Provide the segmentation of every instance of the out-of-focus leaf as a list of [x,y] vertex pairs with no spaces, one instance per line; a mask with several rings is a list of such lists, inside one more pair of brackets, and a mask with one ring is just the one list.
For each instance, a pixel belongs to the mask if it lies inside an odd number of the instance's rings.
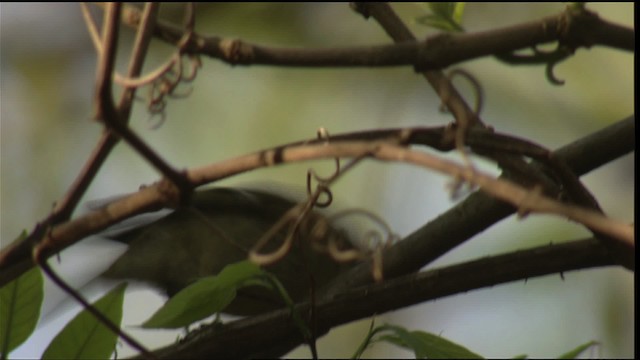
[[595,346],[599,344],[598,342],[594,341],[590,341],[586,343],[581,345],[580,345],[574,349],[568,352],[563,354],[558,357],[560,359],[574,359],[578,357],[581,353],[593,346]]
[[462,346],[440,336],[422,331],[409,331],[399,326],[385,325],[386,330],[391,331],[394,335],[385,335],[380,337],[379,340],[386,341],[394,344],[414,351],[416,358],[422,358],[459,359],[463,358],[468,359],[482,359],[483,357],[473,352]]
[[238,288],[249,283],[252,285],[267,284],[263,282],[251,281],[264,274],[260,267],[249,261],[244,261],[226,266],[218,275],[203,278],[179,292],[165,303],[161,308],[141,325],[145,328],[181,328],[219,312],[231,303],[235,297]]
[[432,13],[440,17],[445,18],[452,18],[456,2],[428,2],[428,6]]
[[374,328],[375,322],[375,318],[372,318],[372,320],[369,329],[365,338],[351,358],[352,359],[359,359],[363,356],[362,355],[366,349],[372,342],[373,336],[381,329],[379,328]]
[[[73,318],[51,342],[43,354],[43,359],[109,359],[114,350],[117,340],[117,335],[109,329],[92,314],[85,309]],[[113,289],[92,305],[112,322],[119,326],[121,322],[124,295],[127,283],[123,283]]]
[[453,12],[451,17],[454,22],[458,24],[461,24],[463,13],[464,15],[465,4],[467,3],[463,2],[456,2],[454,6]]
[[464,32],[464,29],[461,24],[462,16],[464,12],[465,2],[432,2],[427,4],[431,13],[432,14],[423,15],[416,18],[416,21],[421,24],[449,32]]
[[[32,334],[35,328],[39,317],[44,295],[43,290],[43,280],[41,272],[39,268],[33,268],[18,278],[11,282],[0,288],[0,354],[4,354],[4,357],[21,344]],[[24,231],[21,235],[22,239],[27,235]]]

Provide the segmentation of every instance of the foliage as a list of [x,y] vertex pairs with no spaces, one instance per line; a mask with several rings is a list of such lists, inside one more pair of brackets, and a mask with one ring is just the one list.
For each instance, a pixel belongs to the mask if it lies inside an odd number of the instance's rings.
[[464,28],[462,25],[462,17],[464,12],[465,2],[431,2],[427,4],[431,13],[429,14],[422,15],[416,18],[416,21],[421,24],[448,32],[465,32]]
[[[118,335],[109,329],[85,308],[73,318],[57,335],[51,342],[43,354],[42,359],[108,359],[114,351],[117,341]],[[126,282],[117,286],[91,305],[99,311],[110,321],[119,327],[122,319],[124,297],[126,286]]]
[[269,287],[269,283],[263,279],[267,276],[256,264],[247,261],[226,266],[218,275],[202,278],[172,297],[149,319],[141,325],[145,328],[176,328],[185,327],[209,316],[220,312],[234,300],[237,290],[243,286],[258,285]]
[[[221,311],[232,301],[238,289],[246,285],[261,285],[281,293],[288,305],[292,305],[278,282],[256,266],[249,263],[240,263],[229,267],[216,276],[205,278],[189,287],[173,298],[149,320],[142,327],[182,327]],[[2,333],[0,340],[0,350],[4,357],[31,334],[36,323],[42,300],[42,279],[38,271],[32,271],[0,289],[0,329]],[[64,329],[43,355],[48,358],[69,357],[107,357],[115,346],[115,336],[97,323],[89,321],[90,315],[83,312]],[[440,336],[422,331],[409,330],[396,325],[385,325],[372,330],[356,355],[358,358],[369,344],[376,342],[385,342],[414,351],[416,358],[433,357],[481,357],[466,348]],[[428,3],[430,14],[417,17],[419,23],[448,32],[464,33],[462,22],[465,3]],[[549,79],[554,79],[552,69],[556,63],[572,56],[574,48],[558,48],[562,53],[543,53],[533,47],[536,58],[526,58],[501,54],[494,54],[500,59],[514,65],[517,61],[547,63]],[[124,287],[116,289],[98,302],[95,307],[106,308],[116,325],[120,323],[122,298],[124,291]],[[562,355],[561,358],[574,358],[598,343],[590,341]],[[307,339],[310,334],[299,315],[294,313],[294,318]],[[101,349],[89,350],[85,345],[94,343]],[[188,52],[181,48],[175,62],[179,63],[180,56]],[[571,5],[578,10],[584,10],[584,5]],[[170,84],[172,90],[178,82]],[[176,95],[169,91],[166,95]],[[242,49],[242,45],[238,45],[237,49]]]
[[416,359],[432,358],[445,359],[482,359],[482,357],[462,346],[448,340],[443,337],[422,331],[409,331],[403,327],[391,325],[382,325],[371,330],[353,358],[360,358],[364,349],[372,343],[384,341],[413,351],[415,355]]
[[[261,285],[276,291],[284,291],[279,285],[272,285],[275,279],[266,280],[271,276],[249,261],[243,261],[226,267],[219,275],[204,278],[184,289],[169,300],[149,319],[142,326],[146,328],[170,328],[187,327],[191,324],[223,310],[233,299],[238,288],[251,285]],[[42,274],[36,267],[10,284],[0,289],[2,317],[3,341],[7,338],[10,344],[6,354],[29,337],[34,330],[42,300]],[[85,309],[76,315],[58,334],[51,342],[43,354],[42,359],[66,359],[109,358],[115,349],[117,335],[109,330],[98,320]],[[376,343],[386,342],[413,351],[416,359],[433,358],[451,359],[466,358],[484,358],[464,347],[441,336],[422,331],[411,331],[401,326],[387,324],[373,328],[374,323],[353,357],[360,359],[365,349]],[[92,305],[116,325],[120,324],[122,318],[123,304],[126,282],[111,290]],[[594,341],[589,341],[559,356],[560,359],[574,359],[589,348],[599,344]],[[23,307],[19,310],[10,308],[18,303]],[[280,294],[290,303],[287,293]],[[304,333],[309,331],[302,323]],[[516,358],[528,358],[525,354]],[[12,297],[16,301],[6,301]],[[19,319],[26,316],[24,320]]]
[[[40,313],[40,309],[42,305],[44,296],[42,274],[38,268],[34,268],[0,289],[0,355],[9,353],[27,339],[35,329]],[[26,237],[26,232],[23,232],[18,238],[18,240],[22,239]]]

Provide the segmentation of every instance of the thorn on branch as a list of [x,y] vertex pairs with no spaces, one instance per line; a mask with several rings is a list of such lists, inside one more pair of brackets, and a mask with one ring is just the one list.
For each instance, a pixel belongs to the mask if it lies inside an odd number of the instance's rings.
[[541,185],[536,185],[529,191],[525,195],[525,196],[520,203],[517,210],[517,215],[518,219],[523,219],[528,216],[531,211],[532,206],[535,201],[543,194]]

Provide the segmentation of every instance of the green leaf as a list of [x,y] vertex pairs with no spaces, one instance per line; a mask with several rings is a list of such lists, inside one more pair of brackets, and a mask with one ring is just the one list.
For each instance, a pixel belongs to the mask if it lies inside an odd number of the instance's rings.
[[456,2],[429,2],[428,5],[432,13],[440,17],[445,18],[452,18],[453,13]]
[[388,325],[384,325],[385,330],[392,331],[393,335],[384,335],[379,338],[380,341],[386,341],[401,347],[414,351],[416,358],[437,358],[446,359],[451,358],[458,359],[462,358],[477,359],[482,359],[483,357],[458,344],[437,335],[421,331],[410,331],[398,326]]
[[187,287],[168,300],[161,308],[141,325],[145,328],[181,328],[221,311],[232,302],[239,287],[250,284],[254,285],[266,283],[251,281],[257,277],[263,276],[264,272],[255,264],[249,261],[244,261],[226,266],[217,276],[205,277]]
[[599,343],[595,341],[590,341],[584,344],[583,344],[568,352],[563,354],[558,357],[560,359],[574,359],[578,357],[579,355],[590,347],[598,345]]
[[[462,17],[464,13],[465,6],[466,2],[454,2],[454,7],[451,18],[456,24],[461,24],[462,20]],[[462,29],[461,25],[460,28]]]
[[[73,318],[51,342],[43,354],[43,359],[108,359],[114,351],[117,339],[117,335],[109,329],[92,314],[85,309]],[[95,308],[116,325],[120,325],[122,318],[122,309],[126,283],[122,283],[116,287],[93,304]]]
[[227,265],[217,276],[221,285],[228,286],[242,286],[244,282],[263,274],[265,272],[257,265],[249,260]]
[[[14,349],[25,341],[33,332],[39,318],[44,295],[43,290],[43,279],[39,268],[33,268],[21,276],[0,289],[0,353],[4,358]],[[25,237],[27,233],[23,233],[21,236]]]
[[359,346],[355,353],[352,355],[351,359],[359,359],[363,356],[362,355],[368,346],[369,347],[373,340],[372,339],[375,334],[381,329],[379,328],[374,328],[375,322],[375,318],[372,318],[372,320],[368,331],[363,341]]
[[205,318],[224,309],[236,297],[236,288],[220,286],[216,276],[210,276],[201,279],[184,289],[171,298],[147,320],[141,326],[144,328],[179,328],[187,326],[194,322]]
[[432,2],[427,4],[431,14],[423,15],[416,18],[416,21],[421,24],[449,32],[464,32],[464,29],[461,24],[462,16],[464,12],[465,2]]
[[582,11],[586,10],[586,2],[569,2],[567,5],[567,7],[571,10],[578,11]]

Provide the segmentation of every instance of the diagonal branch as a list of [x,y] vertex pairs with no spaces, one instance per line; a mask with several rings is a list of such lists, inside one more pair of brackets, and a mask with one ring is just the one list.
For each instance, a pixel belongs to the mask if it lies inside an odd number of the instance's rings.
[[[119,138],[109,131],[104,131],[85,164],[71,186],[64,198],[57,204],[53,215],[51,216],[53,224],[69,219],[69,218],[92,181],[112,150],[118,142]],[[151,35],[149,30],[153,29],[154,21],[158,11],[158,4],[149,4],[145,9],[142,15],[142,20],[141,31],[138,32],[127,76],[136,77],[140,74],[142,67],[151,39]],[[136,89],[126,89],[121,96],[118,108],[123,118],[128,121]],[[87,18],[91,15],[86,11],[82,12]],[[82,4],[83,11],[85,9],[84,3]]]
[[[514,208],[487,195],[476,193],[451,210],[399,243],[385,255],[385,274],[391,277],[417,270],[427,262],[434,259],[513,212]],[[162,187],[167,183],[161,182],[155,185],[146,187],[131,196],[112,203],[100,210],[54,228],[49,235],[57,239],[56,246],[46,250],[49,256],[84,237],[131,216],[167,206]],[[583,173],[606,163],[635,149],[634,120],[633,116],[576,142],[554,153],[564,160],[579,174]],[[276,148],[188,171],[187,176],[192,184],[200,185],[258,167],[282,163],[284,148]],[[23,242],[7,247],[0,252],[0,286],[6,283],[31,267],[29,242]],[[350,276],[343,286],[350,287],[354,284],[362,284],[368,281],[370,267],[364,266]],[[318,146],[302,146],[297,149],[299,155],[298,160],[309,159],[314,156],[318,157]],[[322,148],[333,148],[336,153],[325,152],[324,156],[333,157],[340,154],[339,144],[324,144]],[[265,157],[266,153],[270,153],[271,164]],[[333,142],[341,136],[332,137]],[[304,152],[313,148],[310,153]]]
[[[409,235],[385,253],[384,262],[384,272],[387,277],[393,277],[415,272],[474,236],[515,212],[517,208],[481,192],[477,192]],[[598,167],[635,150],[635,116],[630,116],[622,121],[580,139],[553,152],[553,154],[564,161],[578,175],[583,175]],[[336,293],[370,282],[370,263],[363,263],[342,276],[336,282],[330,293]],[[626,250],[615,254],[619,262],[629,268],[634,268],[634,251]]]

